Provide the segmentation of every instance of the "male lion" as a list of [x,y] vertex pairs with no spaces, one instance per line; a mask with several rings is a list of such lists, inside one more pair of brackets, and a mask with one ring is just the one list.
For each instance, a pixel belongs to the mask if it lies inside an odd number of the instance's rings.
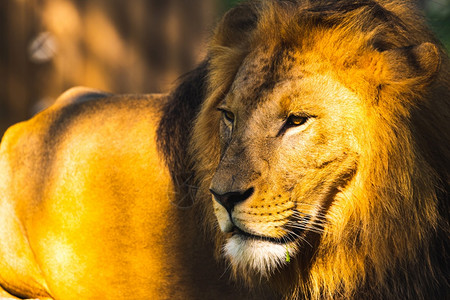
[[450,293],[448,256],[449,245],[450,71],[448,57],[412,5],[403,1],[344,0],[286,1],[249,1],[228,12],[216,29],[205,62],[184,78],[174,92],[167,96],[117,96],[85,89],[69,90],[50,108],[29,121],[13,126],[4,136],[0,152],[0,283],[4,297],[75,299],[446,299]]

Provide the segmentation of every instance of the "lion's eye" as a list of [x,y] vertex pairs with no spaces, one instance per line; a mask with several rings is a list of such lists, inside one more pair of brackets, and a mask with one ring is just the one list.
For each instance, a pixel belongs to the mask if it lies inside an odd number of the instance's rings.
[[227,122],[232,123],[234,122],[235,117],[233,113],[227,110],[223,109],[219,109],[221,112],[223,117]]
[[308,118],[304,116],[290,115],[287,120],[286,122],[286,126],[291,127],[299,126],[305,124]]
[[282,135],[288,130],[291,128],[299,127],[307,123],[309,119],[314,117],[315,116],[303,115],[295,114],[291,114],[285,121],[283,125],[277,135],[277,136],[281,136]]

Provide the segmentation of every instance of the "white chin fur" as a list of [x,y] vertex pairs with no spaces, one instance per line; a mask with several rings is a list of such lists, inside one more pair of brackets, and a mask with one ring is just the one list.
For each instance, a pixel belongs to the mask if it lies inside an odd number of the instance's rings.
[[267,277],[276,269],[283,265],[288,264],[287,259],[287,251],[289,252],[289,256],[292,257],[296,252],[296,247],[294,243],[284,244],[278,244],[267,241],[246,238],[238,235],[234,235],[228,239],[224,247],[225,256],[229,259],[231,263],[235,268],[245,272],[259,273],[263,277]]

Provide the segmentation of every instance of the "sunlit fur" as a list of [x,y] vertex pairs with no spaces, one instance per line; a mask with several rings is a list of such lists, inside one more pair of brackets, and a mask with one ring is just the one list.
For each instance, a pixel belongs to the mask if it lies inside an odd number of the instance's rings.
[[[339,1],[335,3],[330,1],[256,1],[240,6],[226,15],[216,30],[209,51],[209,90],[195,124],[191,145],[191,152],[200,189],[196,195],[203,203],[207,218],[205,223],[215,235],[218,258],[226,256],[236,277],[246,279],[250,285],[257,286],[262,274],[287,298],[329,299],[344,298],[379,299],[438,298],[448,291],[448,213],[449,119],[450,79],[448,58],[413,6],[403,1]],[[225,166],[220,154],[220,114],[216,109],[230,98],[248,70],[253,72],[245,80],[255,82],[274,71],[254,63],[282,48],[293,50],[305,74],[310,74],[317,94],[326,93],[323,86],[336,86],[336,94],[351,98],[342,102],[354,104],[344,111],[338,102],[329,101],[331,106],[336,105],[336,118],[346,118],[346,127],[333,132],[320,132],[325,136],[349,135],[354,139],[347,142],[351,155],[339,167],[349,171],[345,180],[333,179],[336,174],[330,169],[313,169],[305,177],[311,181],[299,181],[291,187],[302,194],[299,182],[307,189],[321,179],[335,189],[331,199],[326,199],[327,207],[305,198],[291,199],[292,203],[307,205],[302,210],[311,214],[316,223],[303,226],[306,231],[319,233],[312,242],[298,238],[294,261],[283,263],[280,245],[265,241],[241,240],[240,236],[222,232],[217,228],[228,229],[232,227],[225,209],[213,201],[208,191],[217,169],[223,178],[216,180],[216,186],[226,185],[226,172],[237,175],[258,164],[253,161],[262,150],[251,142],[258,133],[242,133],[240,149],[243,154],[240,167]],[[285,193],[288,187],[275,184],[277,177],[281,183],[287,173],[261,174],[255,187],[262,190],[265,183],[274,195]],[[272,224],[274,218],[253,216],[244,212],[240,215],[246,223],[265,221],[250,233],[264,233],[272,237],[279,235]],[[257,123],[255,115],[263,116],[271,112],[270,100],[265,99],[244,122]],[[245,112],[253,109],[246,98],[233,101]],[[291,162],[300,159],[309,153],[292,151]],[[254,207],[263,200],[253,195],[249,200]],[[251,209],[249,204],[241,203],[235,210]],[[275,162],[270,168],[282,170]],[[273,204],[287,199],[275,199]],[[264,229],[264,222],[271,228]]]
[[[239,5],[225,15],[217,27],[204,62],[183,78],[169,95],[113,95],[83,88],[68,90],[49,108],[28,121],[12,126],[4,135],[0,147],[0,297],[56,299],[447,299],[449,289],[449,254],[450,77],[448,56],[424,24],[416,9],[405,1],[341,0],[257,0]],[[219,194],[236,190],[252,191],[228,212],[210,193],[209,188]],[[290,123],[291,115],[306,119]],[[248,289],[241,288],[236,282],[246,282]]]

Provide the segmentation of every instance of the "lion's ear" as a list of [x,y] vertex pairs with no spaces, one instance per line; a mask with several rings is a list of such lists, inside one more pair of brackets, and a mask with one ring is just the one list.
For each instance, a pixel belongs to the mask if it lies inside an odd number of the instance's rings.
[[387,73],[387,80],[394,84],[397,83],[408,82],[412,84],[423,85],[427,85],[432,82],[435,77],[438,73],[440,64],[440,59],[439,50],[436,45],[426,42],[419,45],[383,51],[382,55]]
[[215,37],[216,44],[225,47],[235,46],[247,40],[247,36],[256,26],[258,19],[258,12],[260,3],[256,1],[249,1],[238,5],[226,13],[216,28]]

